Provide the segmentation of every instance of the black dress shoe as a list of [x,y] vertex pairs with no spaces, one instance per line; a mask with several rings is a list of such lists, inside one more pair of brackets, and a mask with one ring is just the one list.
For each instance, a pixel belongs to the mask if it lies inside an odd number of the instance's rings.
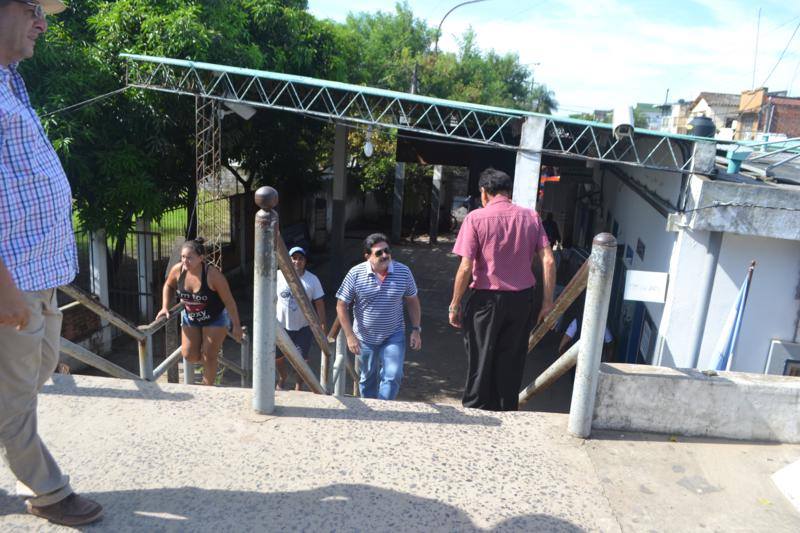
[[68,526],[77,526],[91,523],[99,519],[103,513],[103,509],[101,505],[94,501],[80,496],[75,493],[72,493],[64,499],[54,504],[43,506],[34,506],[27,502],[27,509],[30,514],[43,518],[53,523]]

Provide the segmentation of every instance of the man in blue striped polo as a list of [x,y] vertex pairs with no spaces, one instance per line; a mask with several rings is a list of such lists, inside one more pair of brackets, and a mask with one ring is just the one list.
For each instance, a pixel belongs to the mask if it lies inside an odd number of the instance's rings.
[[[387,237],[379,232],[367,237],[363,244],[365,261],[352,268],[345,277],[337,293],[337,315],[346,337],[349,350],[360,358],[360,393],[363,398],[396,399],[403,374],[403,366],[405,351],[405,324],[403,310],[404,302],[408,311],[411,327],[409,343],[412,350],[421,350],[421,312],[416,283],[410,270],[406,265],[392,260]],[[349,309],[352,304],[354,320],[351,324]]]

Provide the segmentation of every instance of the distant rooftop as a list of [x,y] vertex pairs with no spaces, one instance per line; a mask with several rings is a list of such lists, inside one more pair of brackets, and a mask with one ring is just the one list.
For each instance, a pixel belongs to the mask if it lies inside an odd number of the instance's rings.
[[717,106],[738,107],[740,102],[741,95],[736,94],[709,92],[702,92],[692,101],[692,107],[696,106],[701,100],[705,100],[709,106]]

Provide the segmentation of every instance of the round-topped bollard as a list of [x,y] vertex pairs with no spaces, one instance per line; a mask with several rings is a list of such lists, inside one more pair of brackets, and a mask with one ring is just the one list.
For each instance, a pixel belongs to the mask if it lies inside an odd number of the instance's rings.
[[262,210],[269,211],[275,208],[278,204],[279,196],[277,190],[269,186],[261,186],[255,193],[255,202]]

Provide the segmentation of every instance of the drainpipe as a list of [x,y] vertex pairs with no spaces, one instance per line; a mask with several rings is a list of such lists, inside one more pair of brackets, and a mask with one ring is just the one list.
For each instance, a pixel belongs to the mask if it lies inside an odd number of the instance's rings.
[[702,343],[715,276],[723,236],[722,232],[710,232],[706,249],[707,253],[704,259],[697,287],[699,296],[698,305],[698,311],[692,329],[689,333],[690,342],[688,344],[692,358],[690,368],[697,368],[699,360]]
[[728,164],[727,168],[727,172],[732,174],[740,172],[742,164],[751,154],[753,150],[738,148],[740,149],[729,150],[727,153]]

